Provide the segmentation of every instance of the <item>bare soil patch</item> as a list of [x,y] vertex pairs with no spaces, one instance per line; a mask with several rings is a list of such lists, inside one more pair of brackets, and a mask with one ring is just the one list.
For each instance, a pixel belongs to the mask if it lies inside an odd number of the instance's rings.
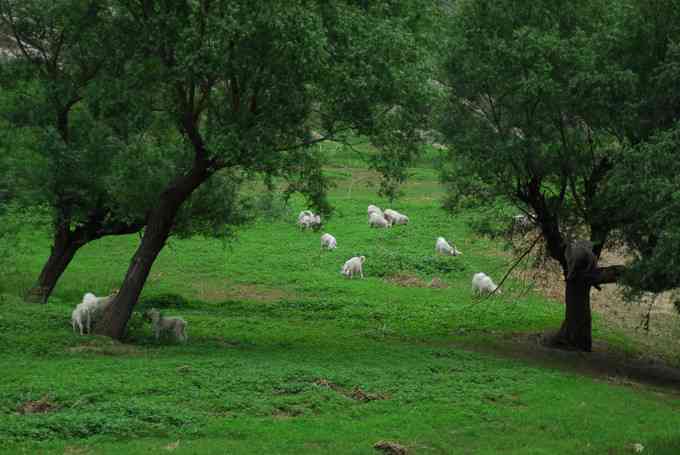
[[408,453],[408,449],[404,446],[394,442],[381,440],[377,442],[373,445],[374,449],[382,452],[388,455],[405,455]]
[[379,393],[370,393],[363,390],[357,386],[351,389],[347,389],[325,379],[321,378],[314,381],[314,384],[320,387],[328,388],[349,398],[357,401],[366,402],[384,400],[390,399],[387,395]]
[[133,356],[140,355],[144,352],[138,347],[131,344],[125,344],[109,339],[104,340],[96,339],[77,346],[70,347],[66,350],[73,353],[89,353],[112,356]]
[[446,288],[449,286],[436,276],[428,283],[416,275],[405,273],[401,273],[384,278],[384,281],[397,286],[404,287],[427,288]]
[[273,302],[285,299],[292,299],[296,297],[294,294],[280,289],[266,287],[255,284],[235,284],[227,282],[221,283],[211,283],[207,284],[203,283],[197,284],[193,286],[199,299],[208,302],[223,302],[227,300],[246,300],[262,302]]
[[423,288],[428,287],[427,283],[423,280],[417,276],[412,274],[401,273],[399,274],[393,275],[385,278],[385,281],[391,284],[402,287],[410,287]]
[[20,414],[38,414],[51,412],[59,408],[55,403],[50,401],[47,394],[38,400],[30,400],[25,402],[17,407],[17,412]]

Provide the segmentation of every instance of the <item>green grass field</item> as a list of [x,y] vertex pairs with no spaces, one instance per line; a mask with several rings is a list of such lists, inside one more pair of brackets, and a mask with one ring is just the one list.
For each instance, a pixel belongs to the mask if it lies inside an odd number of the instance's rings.
[[[24,231],[16,255],[2,259],[14,263],[13,272],[0,281],[0,451],[6,453],[112,454],[171,453],[372,454],[377,440],[395,441],[417,454],[634,454],[633,443],[643,444],[645,454],[680,454],[680,394],[643,385],[624,385],[561,368],[490,353],[487,346],[502,343],[507,335],[558,328],[564,308],[510,280],[502,295],[481,301],[471,298],[470,281],[474,272],[484,271],[499,280],[509,265],[498,244],[476,236],[467,227],[465,216],[451,217],[438,208],[442,192],[433,167],[418,167],[395,208],[411,216],[411,225],[376,231],[366,227],[367,204],[389,205],[376,196],[373,176],[350,158],[327,171],[337,182],[330,199],[338,211],[323,229],[338,237],[337,251],[320,252],[319,233],[299,231],[294,223],[302,201],[296,200],[285,217],[272,221],[259,221],[240,230],[237,240],[226,244],[210,238],[173,239],[155,263],[138,309],[159,306],[168,315],[180,315],[188,321],[189,344],[157,343],[138,313],[132,317],[129,341],[122,345],[101,337],[73,335],[69,313],[87,290],[103,295],[120,284],[139,237],[105,238],[83,248],[61,280],[48,306],[22,304],[19,296],[33,282],[50,249],[46,232]],[[366,255],[365,280],[347,280],[338,273],[344,261],[355,254]],[[623,351],[634,349],[624,335],[608,330],[595,319],[595,335]],[[464,254],[460,257],[433,257],[434,240],[439,234],[453,241]],[[425,285],[436,276],[449,287],[432,289]]]

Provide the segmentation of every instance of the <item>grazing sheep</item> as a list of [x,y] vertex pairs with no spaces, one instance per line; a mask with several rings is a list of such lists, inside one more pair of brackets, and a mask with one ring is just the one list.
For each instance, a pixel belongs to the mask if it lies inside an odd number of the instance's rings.
[[347,277],[352,278],[354,275],[359,274],[361,278],[364,278],[363,273],[363,264],[365,260],[365,256],[359,256],[357,257],[353,257],[345,262],[342,268],[341,273]]
[[84,327],[89,334],[90,328],[90,314],[89,307],[83,303],[79,303],[75,308],[72,313],[71,322],[73,328],[74,334],[76,330],[76,325],[79,329],[80,335],[84,335]]
[[391,226],[390,222],[386,220],[383,216],[373,211],[369,216],[368,223],[370,227],[381,228],[388,228]]
[[435,248],[435,253],[446,255],[457,256],[462,254],[455,246],[451,246],[446,240],[446,239],[442,237],[438,237],[436,241]]
[[88,320],[88,333],[90,330],[91,322],[96,320],[103,314],[105,310],[111,303],[117,294],[118,290],[114,290],[110,295],[102,297],[98,297],[91,293],[84,294],[81,305],[85,306],[87,310]]
[[384,212],[384,218],[393,225],[404,225],[408,224],[409,220],[407,216],[400,213],[394,210],[390,209],[386,209]]
[[378,207],[374,205],[369,205],[367,209],[367,213],[370,217],[371,213],[376,213],[382,217],[384,217],[383,211]]
[[153,308],[144,313],[144,318],[151,321],[156,340],[159,340],[161,332],[171,333],[176,341],[186,342],[188,338],[186,331],[187,323],[185,320],[179,317],[163,317],[159,310]]
[[314,213],[308,210],[306,210],[299,213],[297,225],[301,227],[300,228],[304,229],[309,228],[316,228],[320,227],[321,223],[321,219],[320,215]]
[[487,274],[479,272],[474,275],[472,281],[472,293],[476,295],[492,294],[492,293],[496,292],[499,294],[502,292]]
[[321,237],[321,248],[326,248],[330,250],[337,248],[337,242],[335,237],[330,234],[326,233],[324,233]]

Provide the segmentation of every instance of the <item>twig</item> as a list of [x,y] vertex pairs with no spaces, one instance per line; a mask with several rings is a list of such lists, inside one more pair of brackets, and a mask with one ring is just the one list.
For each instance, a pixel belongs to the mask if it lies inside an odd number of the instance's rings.
[[636,330],[640,329],[640,328],[644,329],[647,333],[649,333],[652,308],[656,300],[657,299],[652,299],[649,305],[646,315],[645,314],[636,328]]
[[500,282],[492,292],[488,294],[484,300],[490,298],[503,284],[506,280],[510,274],[520,263],[533,249],[539,240],[542,236],[542,234],[537,235],[537,236],[529,247],[519,258],[506,273]]
[[475,306],[491,297],[500,287],[503,284],[510,274],[520,263],[533,249],[542,236],[543,235],[539,234],[528,248],[517,260],[510,268],[506,273],[495,290],[482,299],[478,300],[463,308],[462,310],[466,310],[473,306]]

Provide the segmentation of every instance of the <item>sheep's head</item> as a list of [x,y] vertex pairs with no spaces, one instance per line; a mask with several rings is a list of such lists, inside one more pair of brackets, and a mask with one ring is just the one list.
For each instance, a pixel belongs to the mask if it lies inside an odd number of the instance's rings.
[[143,316],[143,319],[147,321],[152,322],[159,319],[160,318],[160,314],[159,310],[158,310],[154,308],[151,309],[146,311]]
[[362,264],[363,264],[365,260],[365,256],[360,256],[360,260]]

